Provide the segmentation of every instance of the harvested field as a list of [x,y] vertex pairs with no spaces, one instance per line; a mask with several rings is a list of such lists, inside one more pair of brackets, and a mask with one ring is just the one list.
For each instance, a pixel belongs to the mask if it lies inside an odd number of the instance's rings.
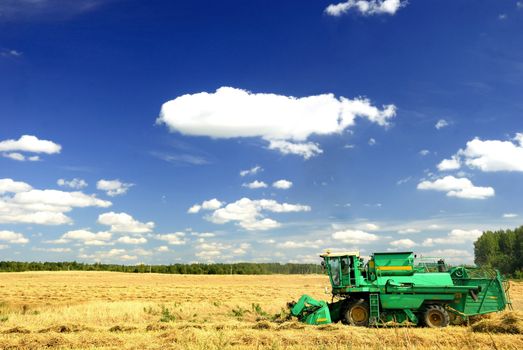
[[[512,283],[511,294],[515,311],[481,320],[471,327],[458,326],[437,330],[418,328],[358,328],[335,324],[318,327],[304,325],[291,320],[273,320],[272,316],[281,312],[287,302],[305,293],[320,299],[329,299],[323,289],[330,284],[326,277],[317,275],[301,276],[207,276],[109,273],[105,272],[28,272],[0,274],[0,349],[78,348],[83,349],[266,349],[357,349],[361,348],[384,349],[402,348],[417,349],[523,349],[523,335],[519,332],[523,307],[523,283]],[[512,332],[497,332],[497,325],[507,326]]]

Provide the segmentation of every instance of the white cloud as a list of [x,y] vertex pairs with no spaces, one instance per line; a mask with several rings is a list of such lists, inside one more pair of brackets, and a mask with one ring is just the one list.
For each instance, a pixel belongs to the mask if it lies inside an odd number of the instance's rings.
[[516,7],[520,9],[523,9],[523,1],[519,1],[516,3]]
[[203,201],[201,205],[202,207],[202,209],[209,210],[215,210],[221,207],[224,203],[215,198],[213,198],[213,199],[205,201]]
[[167,246],[160,246],[156,248],[157,251],[162,253],[163,252],[167,252],[169,251],[169,247]]
[[503,20],[507,19],[508,15],[507,17],[507,14],[506,14],[502,13],[504,14],[499,14],[498,17],[499,20]]
[[67,253],[73,251],[69,248],[58,248],[54,247],[56,248],[32,248],[33,251],[53,252],[56,253]]
[[306,248],[310,248],[319,249],[320,246],[325,243],[321,240],[312,241],[306,240],[304,241],[286,241],[282,243],[277,244],[278,249],[279,248],[289,249]]
[[8,193],[0,198],[0,223],[25,223],[55,225],[70,223],[72,220],[64,214],[76,207],[107,207],[111,205],[111,202],[98,199],[95,195],[88,195],[81,192],[67,192],[56,190],[40,190],[34,189],[28,184],[10,179],[0,179],[0,193]]
[[74,189],[82,189],[88,186],[87,182],[85,180],[77,178],[75,178],[71,180],[60,179],[56,181],[59,186],[66,187]]
[[216,236],[216,234],[215,233],[207,232],[200,233],[196,232],[192,232],[191,235],[196,236],[200,238],[211,238]]
[[435,127],[438,131],[439,130],[443,128],[448,126],[450,124],[444,119],[439,119],[435,125]]
[[[62,243],[67,243],[70,241],[77,241],[81,242],[86,245],[100,246],[101,245],[110,245],[109,241],[112,237],[112,233],[103,231],[95,233],[84,229],[76,230],[69,231],[62,235],[59,241]],[[54,241],[54,243],[58,243],[58,241]]]
[[271,185],[275,188],[282,189],[288,189],[292,187],[293,183],[290,181],[283,179],[276,181]]
[[474,242],[482,235],[482,231],[475,229],[471,230],[453,229],[446,237],[434,238],[429,238],[425,239],[422,245],[425,246],[432,246],[435,244],[461,244],[467,242]]
[[242,184],[242,187],[246,187],[250,189],[256,189],[263,188],[267,188],[268,186],[265,182],[256,180],[250,183],[246,183]]
[[505,213],[504,215],[503,213],[503,218],[513,218],[518,217],[518,214],[512,213]]
[[4,241],[13,244],[25,244],[29,242],[29,241],[23,234],[11,231],[4,230],[0,230],[0,241]]
[[226,206],[215,211],[206,219],[217,224],[224,224],[230,222],[237,222],[239,226],[247,230],[266,230],[279,227],[280,223],[272,219],[263,217],[262,211],[266,211],[278,213],[299,212],[312,210],[309,206],[298,204],[279,203],[273,200],[252,200],[248,198],[243,198],[235,202],[227,204]]
[[339,134],[354,124],[357,117],[363,117],[382,126],[387,126],[396,113],[395,105],[387,105],[381,110],[370,103],[369,99],[357,98],[351,100],[343,97],[337,98],[332,94],[326,94],[301,98],[265,93],[253,93],[240,89],[228,87],[221,87],[213,93],[204,92],[184,95],[163,104],[157,123],[166,123],[170,130],[187,135],[223,138],[260,137],[269,142],[269,148],[275,149],[285,154],[298,154],[308,159],[322,151],[316,144],[306,141],[312,134],[321,135]]
[[475,168],[485,172],[508,171],[523,171],[523,133],[517,133],[512,141],[488,140],[482,141],[478,137],[467,143],[465,150],[460,150],[457,154],[465,159],[465,164],[471,168]]
[[25,161],[26,159],[26,158],[23,154],[16,152],[13,152],[9,153],[3,153],[2,155],[3,157],[18,161]]
[[360,230],[352,230],[348,229],[343,231],[338,231],[332,234],[332,237],[336,240],[342,241],[343,243],[359,245],[360,244],[367,244],[378,240],[379,237],[377,235]]
[[240,176],[243,177],[250,175],[255,175],[260,172],[263,171],[263,168],[257,165],[250,169],[240,171]]
[[119,243],[128,244],[143,244],[147,243],[147,239],[143,237],[137,237],[123,236],[117,239],[118,244]]
[[440,258],[444,258],[447,263],[457,264],[468,263],[473,263],[473,255],[470,251],[455,249],[437,249],[439,250],[434,250],[423,254],[420,256],[424,256]]
[[192,206],[188,209],[187,213],[194,214],[198,213],[201,209],[201,205],[197,204],[196,204]]
[[0,179],[0,194],[8,193],[12,193],[25,192],[31,190],[32,188],[30,185],[24,182],[15,181],[9,178],[3,178],[5,179]]
[[456,155],[455,155],[450,158],[452,159],[445,159],[440,162],[437,166],[438,170],[443,171],[456,170],[460,168],[461,167],[460,160]]
[[393,15],[402,7],[406,6],[408,2],[405,0],[349,0],[336,4],[329,5],[325,10],[328,15],[335,16],[340,16],[348,12],[353,9],[363,15],[379,15],[384,14]]
[[102,179],[97,182],[97,189],[105,191],[108,196],[116,196],[125,194],[134,184],[130,183],[124,183],[117,179],[113,180],[106,180]]
[[146,233],[151,232],[155,225],[154,222],[143,223],[136,220],[130,215],[126,213],[121,213],[110,212],[99,215],[98,219],[98,223],[109,226],[111,232],[129,233]]
[[116,261],[120,260],[129,261],[138,259],[138,257],[134,255],[129,255],[125,249],[117,249],[115,248],[108,251],[98,251],[93,254],[80,254],[78,258],[85,259],[99,261],[107,260]]
[[406,234],[419,233],[420,231],[420,230],[413,228],[405,228],[407,229],[402,229],[397,231],[398,234]]
[[270,140],[269,149],[277,150],[283,154],[293,154],[302,156],[305,160],[323,153],[323,151],[317,143],[310,142],[302,143],[290,142],[282,140]]
[[212,199],[204,201],[200,204],[196,204],[189,208],[187,212],[191,214],[195,214],[199,212],[203,209],[206,210],[215,210],[221,207],[226,203],[222,202],[215,198]]
[[376,140],[374,138],[370,138],[368,141],[368,143],[370,146],[374,146],[376,144]]
[[412,240],[410,239],[400,239],[398,240],[392,241],[391,240],[390,245],[397,248],[404,248],[409,249],[414,247],[418,245]]
[[376,224],[372,223],[366,223],[358,225],[358,229],[373,231],[376,231],[380,229],[380,226]]
[[421,150],[420,149],[419,154],[422,156],[426,156],[430,154],[430,151],[425,149]]
[[184,232],[174,232],[176,233],[160,234],[155,235],[155,239],[165,241],[170,245],[183,245],[187,243]]
[[446,176],[446,177],[438,179],[432,182],[427,180],[419,183],[417,187],[420,190],[433,190],[447,192],[447,196],[468,199],[485,199],[494,196],[496,191],[491,187],[475,187],[470,180],[466,178],[456,178],[453,176]]
[[239,256],[245,255],[251,249],[251,245],[248,243],[242,243],[238,245],[233,245],[216,242],[205,242],[196,246],[197,251],[195,254],[195,256],[203,260],[209,261],[213,261],[217,259],[224,260],[226,259],[231,260]]
[[23,135],[17,140],[11,139],[0,141],[0,152],[19,152],[40,153],[53,154],[60,153],[61,149],[60,145],[48,140],[39,140],[36,136],[28,135]]

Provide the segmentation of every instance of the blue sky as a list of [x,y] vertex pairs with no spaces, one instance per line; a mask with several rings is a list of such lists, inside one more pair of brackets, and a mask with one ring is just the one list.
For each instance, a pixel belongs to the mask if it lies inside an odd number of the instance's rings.
[[197,2],[118,0],[5,0],[0,2],[0,256],[1,260],[94,261],[125,263],[223,262],[242,261],[317,262],[317,253],[327,248],[361,250],[363,255],[386,250],[413,250],[423,255],[443,255],[453,262],[472,262],[474,241],[483,230],[513,228],[521,224],[523,184],[523,2],[510,0],[313,1],[201,1]]

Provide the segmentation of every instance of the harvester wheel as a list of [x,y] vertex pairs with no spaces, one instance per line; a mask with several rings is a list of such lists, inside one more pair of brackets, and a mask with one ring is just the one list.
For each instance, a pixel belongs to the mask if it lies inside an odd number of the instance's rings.
[[450,321],[448,312],[440,305],[429,305],[426,309],[423,314],[423,322],[427,327],[434,328],[440,328],[448,326]]
[[368,326],[369,322],[370,311],[369,304],[365,300],[361,299],[349,304],[345,313],[345,321],[349,324],[355,326]]

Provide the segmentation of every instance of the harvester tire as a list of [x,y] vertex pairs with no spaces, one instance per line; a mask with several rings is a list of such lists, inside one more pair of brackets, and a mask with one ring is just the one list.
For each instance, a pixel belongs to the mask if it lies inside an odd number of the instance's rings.
[[356,301],[349,303],[344,316],[344,319],[347,324],[354,326],[368,326],[369,322],[370,310],[369,304],[365,300],[361,299]]
[[440,305],[429,305],[425,310],[423,314],[423,324],[430,328],[441,328],[445,327],[449,325],[450,319],[449,315],[445,308]]

